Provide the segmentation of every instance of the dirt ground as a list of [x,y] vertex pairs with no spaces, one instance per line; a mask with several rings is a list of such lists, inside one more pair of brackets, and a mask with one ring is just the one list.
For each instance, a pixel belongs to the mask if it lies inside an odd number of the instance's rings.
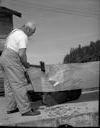
[[[55,127],[60,125],[67,124],[73,126],[80,126],[78,127],[85,126],[98,126],[98,117],[99,119],[98,110],[98,103],[99,99],[98,98],[98,94],[99,92],[95,90],[94,92],[92,91],[88,92],[83,92],[82,96],[78,99],[74,101],[72,101],[68,103],[60,104],[54,106],[46,107],[48,106],[38,106],[40,105],[38,101],[37,103],[38,108],[39,107],[39,111],[41,112],[41,115],[36,116],[32,117],[33,116],[27,117],[22,117],[20,113],[18,112],[19,113],[10,114],[6,114],[6,102],[5,97],[0,97],[0,126],[6,126],[4,125],[11,126],[46,126]],[[34,102],[33,105],[33,106],[36,105]]]

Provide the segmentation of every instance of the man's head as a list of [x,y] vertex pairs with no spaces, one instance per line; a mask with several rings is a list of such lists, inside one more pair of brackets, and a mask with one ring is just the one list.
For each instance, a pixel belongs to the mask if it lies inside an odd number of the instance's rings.
[[27,22],[24,26],[23,25],[21,29],[26,33],[28,37],[32,36],[35,32],[36,30],[36,26],[34,22]]

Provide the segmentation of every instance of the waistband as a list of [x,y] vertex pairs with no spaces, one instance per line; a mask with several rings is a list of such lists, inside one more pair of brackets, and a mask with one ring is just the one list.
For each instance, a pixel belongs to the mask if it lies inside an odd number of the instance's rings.
[[3,51],[3,52],[6,51],[13,52],[13,53],[17,54],[19,53],[10,48],[5,47]]

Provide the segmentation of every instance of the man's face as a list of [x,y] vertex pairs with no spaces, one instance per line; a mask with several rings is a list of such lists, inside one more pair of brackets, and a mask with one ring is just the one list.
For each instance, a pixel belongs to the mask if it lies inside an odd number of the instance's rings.
[[36,29],[37,28],[31,29],[31,27],[28,33],[29,38],[31,36],[35,33]]

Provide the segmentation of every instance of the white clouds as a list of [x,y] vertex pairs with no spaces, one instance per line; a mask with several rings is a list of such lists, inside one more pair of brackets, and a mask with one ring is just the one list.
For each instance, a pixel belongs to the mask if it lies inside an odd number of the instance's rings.
[[[89,15],[95,11],[96,15],[97,15],[99,8],[98,3],[100,2],[97,0],[88,0],[88,4],[87,4],[86,0],[28,0],[30,1],[24,0],[15,0],[17,1],[9,0],[5,0],[5,2],[3,1],[7,6],[11,8],[21,12],[22,14],[22,18],[20,19],[16,17],[14,17],[14,26],[18,27],[24,23],[28,20],[35,20],[37,27],[36,33],[35,34],[32,38],[32,40],[29,44],[27,52],[28,56],[28,60],[33,63],[39,63],[40,60],[46,61],[48,63],[57,63],[62,62],[63,59],[66,54],[70,49],[71,48],[76,46],[80,43],[86,44],[88,40],[95,40],[99,37],[96,36],[99,35],[99,20],[92,15],[91,17],[85,17],[87,12]],[[77,12],[79,8],[82,13],[86,14],[83,16],[76,15]],[[46,9],[49,7],[47,6],[53,7],[53,10],[52,8]],[[57,8],[62,8],[58,11],[57,12]],[[70,14],[68,10],[72,10]],[[67,11],[64,14],[63,11]],[[33,3],[35,3],[34,7]],[[76,11],[75,13],[73,12]]]

